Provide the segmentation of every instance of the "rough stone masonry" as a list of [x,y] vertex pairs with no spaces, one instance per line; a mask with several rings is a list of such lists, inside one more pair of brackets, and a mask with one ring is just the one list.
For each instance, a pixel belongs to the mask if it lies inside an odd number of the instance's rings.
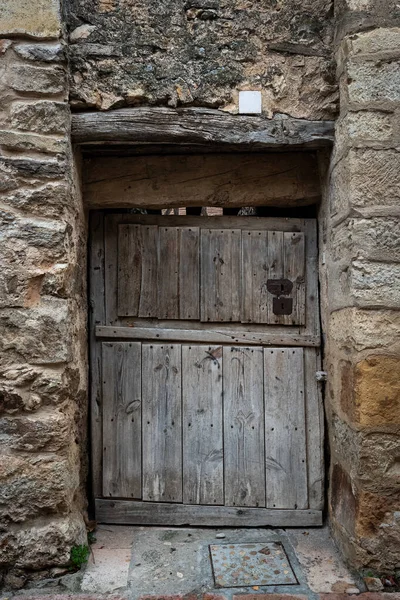
[[0,322],[0,479],[0,565],[7,584],[20,588],[28,576],[67,564],[72,545],[85,542],[87,453],[86,222],[79,186],[79,164],[71,151],[70,110],[108,110],[132,105],[203,106],[236,113],[238,92],[243,89],[261,90],[264,115],[282,114],[305,119],[329,119],[338,114],[335,149],[331,156],[321,155],[323,198],[320,210],[322,313],[326,346],[325,367],[328,372],[326,404],[331,462],[329,490],[329,515],[332,528],[346,558],[356,567],[367,566],[380,570],[400,568],[400,339],[400,249],[399,245],[400,195],[400,7],[394,0],[212,0],[66,0],[61,7],[58,0],[3,0],[0,6],[0,196],[1,225]]

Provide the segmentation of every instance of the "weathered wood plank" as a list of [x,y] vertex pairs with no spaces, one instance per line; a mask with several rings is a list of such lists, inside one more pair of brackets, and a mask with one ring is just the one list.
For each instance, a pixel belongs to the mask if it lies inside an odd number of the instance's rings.
[[180,238],[179,267],[179,318],[183,320],[196,320],[200,318],[200,257],[199,253],[200,237],[200,232],[199,228],[193,227],[181,227],[179,230]]
[[124,500],[96,499],[96,519],[98,523],[121,524],[154,525],[185,526],[210,526],[219,527],[224,526],[239,527],[265,527],[269,526],[276,527],[309,527],[322,525],[322,512],[317,510],[270,510],[263,508],[240,508],[212,506],[196,506],[192,505],[128,501]]
[[140,107],[120,109],[106,112],[85,112],[72,114],[72,136],[74,143],[85,144],[91,143],[158,144],[212,145],[231,146],[245,150],[251,149],[299,147],[320,147],[332,145],[334,138],[334,121],[309,121],[301,119],[270,119],[265,116],[257,116],[231,115],[217,110],[200,108],[174,109],[159,107]]
[[250,198],[253,206],[283,205],[290,206],[304,206],[317,202],[321,194],[316,157],[314,153],[292,153],[273,154],[201,154],[197,155],[96,157],[86,161],[83,173],[85,202],[92,208],[135,207],[212,206],[247,206]]
[[281,349],[273,348],[264,351],[265,429],[266,461],[266,488],[267,508],[303,509],[308,507],[305,416],[304,361],[302,348],[294,348]]
[[105,301],[106,323],[110,325],[114,324],[118,319],[117,293],[118,287],[118,229],[119,215],[114,214],[104,215],[104,230],[105,278]]
[[258,345],[305,346],[310,346],[314,347],[320,345],[320,338],[316,336],[303,335],[295,334],[269,333],[222,329],[193,329],[193,330],[174,328],[168,329],[164,328],[146,327],[121,327],[99,326],[95,328],[97,338],[112,339],[138,339],[160,341],[168,340],[172,341],[213,343]]
[[[281,279],[284,277],[283,246],[283,239],[284,233],[281,231],[268,231],[268,254],[267,267],[268,280]],[[270,324],[278,324],[282,323],[283,319],[274,313],[273,304],[274,296],[270,293],[268,293],[269,298],[267,308],[267,312],[268,316],[267,321]]]
[[118,227],[118,315],[139,316],[139,311],[142,271],[142,246],[141,225],[134,225],[120,224]]
[[290,296],[293,298],[293,313],[290,315],[283,315],[280,320],[287,325],[305,325],[305,241],[303,233],[289,233],[285,232],[283,235],[283,249],[284,277],[293,283],[293,288]]
[[224,429],[224,461],[225,505],[232,506],[260,507],[265,506],[265,467],[264,430],[263,367],[263,352],[262,348],[231,347],[223,348]]
[[182,381],[183,419],[183,502],[187,504],[215,504],[224,505],[223,466],[222,390],[222,346],[199,346],[182,346]]
[[158,271],[158,318],[163,319],[179,319],[179,230],[175,227],[159,227]]
[[141,428],[141,346],[140,342],[110,343],[102,343],[103,369],[103,496],[141,498]]
[[241,258],[241,231],[237,229],[230,230],[226,229],[214,230],[201,228],[201,321],[208,322],[240,321],[240,306],[241,272],[240,266]]
[[142,416],[143,426],[142,430],[143,456],[143,500],[163,502],[182,502],[182,420],[181,377],[181,346],[164,344],[142,344]]
[[319,270],[318,261],[317,220],[308,218],[305,222],[305,240],[306,262],[306,311],[305,320],[307,332],[314,335],[320,335],[319,299],[318,274]]
[[89,273],[90,280],[89,301],[89,326],[91,389],[90,418],[91,444],[91,465],[92,487],[94,496],[100,496],[102,492],[102,395],[101,344],[96,339],[95,326],[105,324],[105,292],[104,269],[104,213],[97,211],[91,213],[89,226],[90,232]]
[[307,459],[308,481],[309,507],[312,509],[322,510],[324,503],[324,453],[323,449],[324,433],[324,419],[322,397],[320,385],[316,380],[316,371],[321,370],[321,364],[320,351],[316,349],[304,348],[304,355],[305,377],[305,396],[306,418],[307,442]]
[[268,233],[266,230],[252,231],[244,229],[242,233],[242,280],[241,309],[241,321],[244,323],[268,323],[268,304],[270,300],[270,295],[267,289],[268,267]]

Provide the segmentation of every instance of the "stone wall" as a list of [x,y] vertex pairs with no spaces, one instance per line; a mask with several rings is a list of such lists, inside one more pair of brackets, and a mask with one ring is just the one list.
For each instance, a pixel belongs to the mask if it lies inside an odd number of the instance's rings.
[[212,0],[67,0],[65,12],[70,34],[71,96],[72,106],[79,109],[93,107],[103,110],[130,105],[204,106],[238,112],[238,91],[244,89],[262,90],[263,111],[269,115],[282,112],[298,118],[329,119],[336,113],[337,89],[332,58],[333,4],[332,0]]
[[38,570],[53,568],[68,563],[71,545],[86,542],[85,526],[82,515],[85,501],[82,486],[86,479],[81,455],[86,457],[85,436],[86,422],[86,363],[85,234],[83,213],[70,145],[67,77],[58,4],[56,0],[37,0],[34,4],[28,1],[2,0],[0,14],[0,223],[1,230],[0,321],[0,569],[8,585],[19,587]]
[[58,0],[2,0],[0,7],[0,200],[2,270],[0,274],[0,566],[9,585],[21,586],[28,574],[66,564],[72,544],[85,543],[84,513],[87,451],[85,438],[87,401],[85,220],[79,189],[79,173],[70,146],[68,91],[68,75],[71,83],[70,101],[75,110],[93,107],[103,110],[124,105],[201,105],[237,112],[238,89],[262,89],[264,113],[316,119],[333,117],[339,81],[340,112],[334,153],[320,161],[325,180],[320,222],[322,303],[328,376],[326,400],[331,458],[329,513],[334,534],[352,565],[391,570],[400,566],[400,513],[397,506],[400,489],[400,287],[399,210],[400,182],[400,15],[396,0],[336,0],[337,77],[333,71],[331,51],[333,30],[332,3],[326,0],[287,1],[223,0],[70,0],[64,4],[70,45],[64,46]]
[[326,399],[331,459],[329,508],[332,529],[345,555],[354,566],[388,570],[400,567],[400,333],[400,152],[400,27],[400,9],[389,1],[349,0],[347,5],[337,7],[338,37],[338,78],[340,85],[340,116],[337,123],[335,150],[330,163],[321,215],[321,266],[323,294],[322,304],[326,342],[326,363],[328,378]]

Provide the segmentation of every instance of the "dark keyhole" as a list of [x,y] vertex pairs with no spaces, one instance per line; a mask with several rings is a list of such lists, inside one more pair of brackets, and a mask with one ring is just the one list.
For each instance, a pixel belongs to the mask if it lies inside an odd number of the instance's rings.
[[273,297],[273,313],[276,315],[288,315],[292,314],[293,310],[293,299],[288,297],[281,296],[279,297]]

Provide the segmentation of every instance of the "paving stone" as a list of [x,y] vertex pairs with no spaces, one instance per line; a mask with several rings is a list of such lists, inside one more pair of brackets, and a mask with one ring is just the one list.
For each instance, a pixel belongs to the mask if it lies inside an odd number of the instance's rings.
[[278,594],[272,593],[264,594],[266,593],[258,593],[256,594],[238,594],[233,596],[233,600],[308,600],[306,595],[302,595]]

